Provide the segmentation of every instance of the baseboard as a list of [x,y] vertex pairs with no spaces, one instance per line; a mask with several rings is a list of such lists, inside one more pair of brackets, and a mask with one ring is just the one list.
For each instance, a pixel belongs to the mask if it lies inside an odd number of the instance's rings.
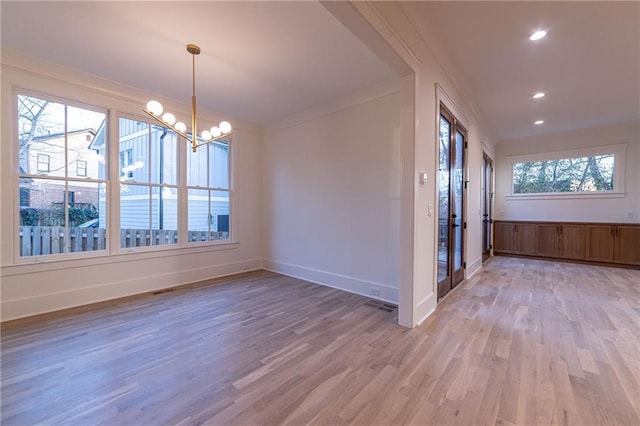
[[437,297],[434,292],[423,299],[419,302],[416,308],[416,313],[415,317],[417,320],[414,326],[420,325],[423,322],[435,311],[437,304]]
[[150,292],[245,272],[262,269],[262,259],[257,259],[248,260],[162,274],[150,275],[144,277],[79,288],[53,293],[47,293],[23,298],[8,300],[2,300],[0,309],[2,322],[81,306]]
[[482,265],[482,256],[481,256],[473,262],[469,264],[469,266],[466,271],[466,275],[465,279],[469,279],[476,273],[481,269]]
[[[263,259],[263,268],[269,271],[305,280],[313,283],[338,289],[383,301],[397,304],[399,299],[399,289],[385,284],[370,281],[306,267],[268,259]],[[376,290],[379,294],[373,294]]]

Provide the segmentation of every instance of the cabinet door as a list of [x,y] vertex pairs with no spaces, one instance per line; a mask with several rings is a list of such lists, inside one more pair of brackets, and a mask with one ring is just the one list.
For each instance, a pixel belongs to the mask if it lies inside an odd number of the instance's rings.
[[536,255],[536,224],[528,224],[516,223],[514,226],[514,253],[526,255]]
[[585,258],[590,261],[605,262],[613,262],[614,258],[614,225],[586,225],[586,253]]
[[493,247],[495,253],[513,253],[513,223],[505,222],[494,222],[494,249]]
[[581,224],[563,224],[560,229],[559,242],[559,258],[583,260],[585,259],[586,242],[585,230],[585,226]]
[[536,255],[548,257],[558,257],[558,241],[560,225],[556,224],[538,224],[537,226]]
[[636,225],[617,225],[615,231],[615,253],[614,260],[616,263],[633,265],[640,265],[640,226]]

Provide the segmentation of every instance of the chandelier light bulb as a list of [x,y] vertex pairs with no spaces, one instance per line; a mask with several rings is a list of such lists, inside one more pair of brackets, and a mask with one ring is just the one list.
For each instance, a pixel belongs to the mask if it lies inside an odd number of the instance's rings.
[[175,125],[175,129],[182,133],[185,133],[186,131],[186,125],[182,122],[177,122]]
[[211,135],[215,138],[216,137],[218,137],[222,135],[222,131],[216,126],[213,126],[210,130]]
[[203,130],[201,133],[201,137],[205,140],[209,140],[211,137],[211,133],[207,130]]
[[152,100],[147,103],[147,110],[152,114],[156,116],[160,116],[161,115],[163,111],[163,107],[161,103],[157,101],[153,100]]
[[174,115],[168,112],[162,116],[162,120],[166,122],[167,124],[172,125],[176,122],[176,119]]
[[231,132],[232,128],[231,124],[230,123],[226,121],[222,121],[219,125],[219,128],[223,134],[225,134]]
[[543,30],[539,30],[530,35],[529,39],[532,41],[536,41],[541,39],[545,37],[547,33],[547,32]]

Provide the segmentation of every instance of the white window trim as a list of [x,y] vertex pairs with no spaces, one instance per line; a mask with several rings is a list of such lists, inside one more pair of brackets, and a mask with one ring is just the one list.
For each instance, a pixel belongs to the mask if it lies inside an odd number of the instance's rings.
[[[31,88],[26,84],[9,84],[10,93],[12,110],[10,114],[12,142],[8,151],[11,163],[12,211],[16,209],[19,198],[19,176],[44,178],[40,175],[28,175],[20,174],[15,160],[16,150],[13,138],[17,136],[16,116],[18,95],[40,97],[72,107],[85,108],[105,113],[107,121],[107,145],[108,167],[106,171],[108,178],[95,182],[106,183],[107,217],[107,237],[105,249],[97,251],[77,252],[32,256],[19,256],[19,215],[13,212],[12,229],[12,264],[3,265],[3,270],[15,270],[17,274],[23,273],[23,269],[35,264],[59,264],[61,269],[67,268],[67,262],[91,265],[109,264],[113,262],[125,262],[143,259],[222,250],[235,249],[239,248],[238,201],[235,186],[239,171],[236,144],[239,138],[238,132],[229,141],[229,187],[225,189],[229,194],[230,238],[226,240],[213,240],[196,244],[186,241],[187,218],[186,201],[186,162],[184,150],[178,148],[179,173],[176,185],[152,185],[156,186],[169,186],[178,188],[179,194],[178,219],[179,237],[178,244],[125,248],[120,247],[120,229],[119,170],[119,144],[118,133],[119,118],[127,118],[155,125],[151,120],[120,108],[121,100],[108,96],[96,96],[96,99],[86,99],[74,90],[69,90],[69,96],[56,94],[61,92],[47,88]],[[68,181],[85,181],[84,179],[67,177]],[[186,143],[183,138],[178,139]]]
[[[626,196],[625,187],[626,178],[625,173],[627,144],[615,144],[561,151],[555,151],[531,154],[507,156],[506,159],[510,169],[510,194],[506,195],[505,199],[509,200],[526,199],[567,199],[608,198],[622,198]],[[515,164],[520,163],[555,160],[560,159],[594,156],[612,154],[614,155],[614,190],[610,191],[555,192],[543,193],[534,193],[518,194],[514,193],[514,189],[513,168]]]

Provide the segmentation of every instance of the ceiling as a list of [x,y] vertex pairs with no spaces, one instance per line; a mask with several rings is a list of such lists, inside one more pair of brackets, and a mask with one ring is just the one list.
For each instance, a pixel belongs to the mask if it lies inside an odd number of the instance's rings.
[[[194,42],[203,49],[196,62],[198,107],[228,113],[230,117],[267,125],[300,111],[399,75],[377,57],[317,1],[276,2],[272,1],[242,2],[38,2],[4,1],[0,2],[2,23],[1,46],[186,103],[191,95],[191,59],[184,46]],[[482,119],[487,132],[497,141],[532,135],[638,119],[640,115],[640,2],[489,2],[426,1],[400,3],[403,10]],[[528,40],[529,34],[540,27],[548,31],[547,37],[535,43]],[[547,92],[543,99],[534,100],[530,97],[537,91]],[[541,127],[531,124],[540,118],[546,121]]]
[[[632,120],[640,118],[640,2],[548,2],[544,1],[530,2],[509,1],[501,2],[403,2],[402,7],[431,49],[453,75],[457,84],[472,100],[486,121],[486,127],[497,141],[533,135]],[[548,36],[534,43],[527,38],[537,29],[545,29]],[[544,98],[533,100],[531,95],[540,91],[547,93]],[[544,125],[534,126],[533,122],[540,119],[545,120]]]
[[196,43],[203,49],[196,61],[198,107],[226,113],[232,117],[260,124],[271,123],[299,111],[328,101],[379,82],[394,78],[396,74],[370,51],[318,2],[110,2],[21,2],[1,1],[1,46],[169,98],[189,102],[191,94],[191,57],[186,50],[186,43]]

